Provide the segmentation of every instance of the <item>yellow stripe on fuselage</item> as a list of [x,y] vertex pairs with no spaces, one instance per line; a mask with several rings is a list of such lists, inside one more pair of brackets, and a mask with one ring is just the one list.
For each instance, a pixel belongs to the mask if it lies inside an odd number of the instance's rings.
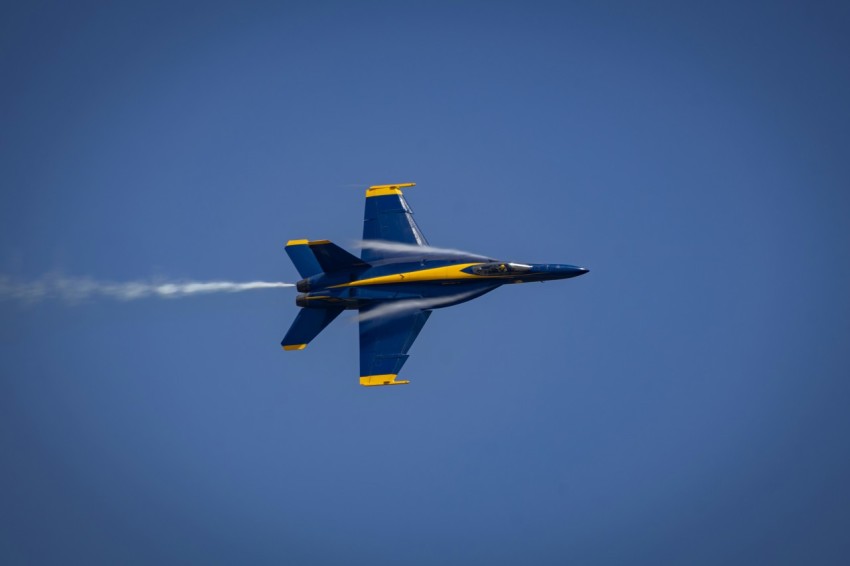
[[339,288],[376,285],[441,281],[455,281],[469,279],[496,279],[503,278],[507,275],[514,275],[516,274],[494,275],[475,275],[461,270],[481,263],[465,263],[460,264],[400,273],[370,278],[334,286],[330,288]]

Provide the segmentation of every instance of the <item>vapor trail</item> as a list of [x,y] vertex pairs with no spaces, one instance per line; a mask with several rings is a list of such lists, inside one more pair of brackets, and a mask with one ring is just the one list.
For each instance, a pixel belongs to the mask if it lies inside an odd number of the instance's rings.
[[101,297],[125,301],[154,297],[163,298],[180,298],[200,294],[223,293],[233,293],[261,289],[293,287],[292,283],[256,281],[251,282],[207,281],[147,282],[143,281],[117,282],[100,281],[85,277],[69,277],[54,274],[31,282],[19,282],[5,276],[0,276],[0,300],[14,300],[26,302],[36,302],[46,299],[61,299],[71,303],[91,298]]
[[424,255],[453,256],[467,258],[476,258],[486,261],[492,259],[487,256],[452,248],[442,248],[430,246],[424,246],[379,240],[357,240],[354,244],[361,248],[383,251],[397,252]]
[[481,293],[481,289],[449,296],[424,299],[406,299],[388,302],[364,311],[362,309],[356,319],[359,323],[377,318],[397,316],[411,311],[435,308],[449,304],[453,302],[465,299]]

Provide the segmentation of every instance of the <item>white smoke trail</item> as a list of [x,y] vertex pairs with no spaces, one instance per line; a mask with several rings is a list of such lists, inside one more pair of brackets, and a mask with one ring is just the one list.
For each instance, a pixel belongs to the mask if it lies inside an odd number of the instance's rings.
[[430,246],[424,246],[379,240],[357,240],[354,244],[362,248],[383,251],[409,253],[412,255],[428,255],[453,256],[467,258],[475,258],[487,261],[492,260],[487,256],[451,248],[442,248]]
[[51,275],[31,282],[19,282],[5,276],[0,276],[0,301],[5,300],[28,302],[36,302],[47,299],[60,299],[69,302],[77,302],[87,299],[101,297],[125,301],[154,297],[163,298],[179,298],[201,294],[220,293],[233,293],[261,289],[293,287],[292,283],[256,281],[251,282],[209,281],[147,282],[143,281],[117,282],[99,281],[85,277],[68,277],[60,275]]
[[468,298],[481,293],[480,289],[450,296],[418,299],[404,299],[388,302],[371,309],[364,311],[361,310],[359,314],[356,318],[357,322],[362,322],[379,318],[387,318],[404,314],[411,311],[435,308]]

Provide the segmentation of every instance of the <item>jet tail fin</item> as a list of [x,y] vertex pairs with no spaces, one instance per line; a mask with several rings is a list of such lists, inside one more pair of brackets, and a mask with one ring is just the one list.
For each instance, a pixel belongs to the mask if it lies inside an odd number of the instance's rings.
[[281,343],[284,350],[301,350],[337,317],[344,309],[340,308],[336,309],[316,308],[302,308],[298,314],[286,335]]
[[302,278],[307,278],[322,272],[322,269],[310,248],[308,239],[292,240],[287,242],[285,249],[292,262],[298,271]]
[[327,240],[319,240],[311,241],[305,240],[290,240],[285,247],[287,253],[301,276],[306,278],[322,272],[331,273],[342,271],[356,271],[368,268],[369,264]]

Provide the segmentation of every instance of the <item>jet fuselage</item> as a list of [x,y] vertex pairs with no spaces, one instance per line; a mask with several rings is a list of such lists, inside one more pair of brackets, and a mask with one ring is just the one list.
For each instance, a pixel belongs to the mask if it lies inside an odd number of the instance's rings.
[[302,278],[297,284],[296,305],[301,308],[281,343],[285,351],[303,350],[325,328],[346,309],[358,309],[358,327],[360,339],[360,384],[364,386],[399,385],[409,381],[396,379],[409,356],[408,352],[434,309],[460,304],[485,294],[503,285],[571,278],[587,273],[587,269],[572,265],[512,263],[430,247],[414,219],[413,214],[402,193],[402,189],[413,187],[413,183],[377,185],[367,188],[363,228],[363,250],[358,258],[328,240],[297,239],[288,241],[285,249]]
[[370,266],[356,272],[322,273],[298,281],[296,302],[299,307],[360,309],[380,302],[427,299],[434,304],[428,308],[439,308],[451,306],[476,298],[505,284],[537,282],[575,277],[588,272],[585,268],[564,264],[525,264],[483,259],[478,256],[453,256],[449,258],[422,257],[415,260],[390,261]]

